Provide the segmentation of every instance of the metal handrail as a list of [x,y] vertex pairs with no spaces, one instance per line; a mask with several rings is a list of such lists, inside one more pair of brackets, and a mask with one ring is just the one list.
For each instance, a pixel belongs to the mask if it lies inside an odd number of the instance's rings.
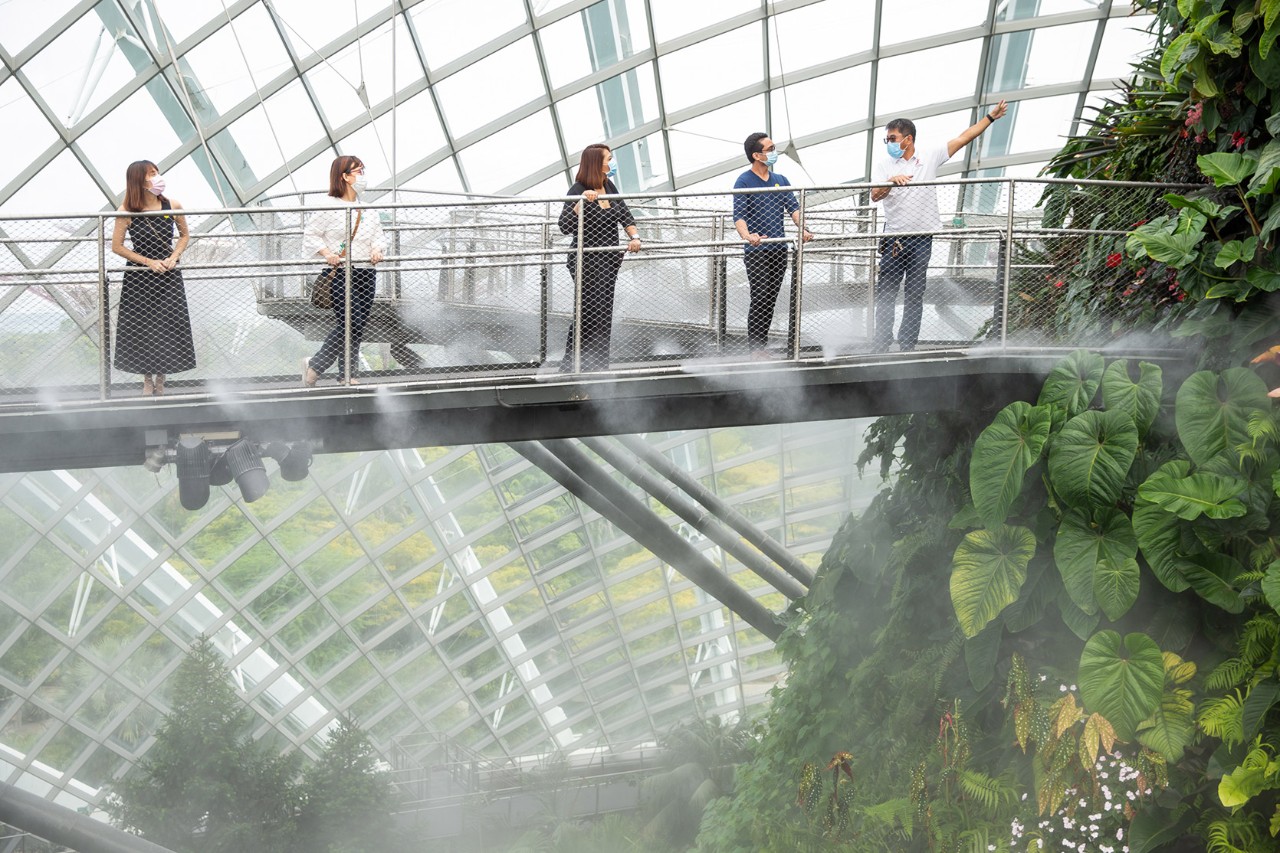
[[[582,207],[576,219],[576,250],[558,228],[558,213],[576,197],[486,198],[472,194],[420,202],[381,202],[343,206],[349,219],[358,210],[403,214],[384,226],[392,244],[379,270],[393,279],[389,287],[380,286],[375,304],[411,306],[434,288],[440,305],[527,313],[538,325],[540,359],[546,359],[549,318],[565,316],[566,308],[551,305],[552,273],[568,260],[574,293],[572,311],[576,345],[568,356],[575,371],[581,371],[583,261],[591,255],[621,252],[625,245],[585,246]],[[790,193],[797,197],[800,225],[816,232],[808,244],[791,235],[762,242],[791,249],[793,278],[785,340],[786,358],[799,361],[811,347],[800,332],[812,310],[829,310],[839,287],[866,287],[855,304],[867,309],[867,337],[871,335],[882,219],[868,192],[891,184],[864,183],[811,188],[771,187],[751,190],[626,193],[599,196],[657,208],[651,216],[638,220],[645,237],[642,254],[626,256],[629,270],[662,263],[686,277],[706,306],[703,320],[640,312],[627,323],[705,329],[721,352],[731,331],[726,305],[732,295],[742,298],[741,267],[731,264],[744,245],[734,232],[730,212],[710,205],[680,206],[682,201],[712,199],[727,203],[733,196]],[[111,295],[126,267],[114,261],[108,245],[111,221],[119,217],[173,216],[174,212],[123,213],[115,210],[80,214],[0,215],[0,244],[12,249],[12,258],[46,256],[38,265],[0,271],[0,320],[15,300],[30,288],[61,307],[73,321],[71,333],[86,335],[100,347],[97,398],[108,400],[114,382],[106,343],[111,340]],[[1010,295],[1014,271],[1053,267],[1015,254],[1082,237],[1113,238],[1128,232],[1115,228],[1080,228],[1078,220],[1045,226],[1037,210],[1018,209],[1018,187],[1137,188],[1165,193],[1197,186],[1061,179],[968,178],[920,182],[919,188],[994,187],[1004,194],[1004,210],[948,211],[933,230],[894,232],[895,236],[925,235],[960,243],[948,262],[933,267],[1000,290],[991,324],[999,329],[999,346],[1009,347]],[[178,215],[210,218],[192,238],[182,268],[189,287],[200,288],[214,282],[249,281],[261,314],[287,305],[313,325],[325,317],[305,303],[305,283],[321,266],[318,257],[302,257],[299,242],[305,216],[333,206],[317,204],[181,210]],[[965,245],[999,245],[996,265],[960,257]],[[69,232],[52,237],[21,233],[48,221],[72,222]],[[523,307],[514,297],[531,294],[528,270],[537,270],[536,298]],[[348,354],[353,347],[349,320],[342,332]],[[827,289],[826,302],[810,305],[809,297]],[[249,248],[255,256],[249,261],[230,255]],[[355,262],[349,255],[342,268],[348,271]],[[403,276],[421,276],[406,285]]]

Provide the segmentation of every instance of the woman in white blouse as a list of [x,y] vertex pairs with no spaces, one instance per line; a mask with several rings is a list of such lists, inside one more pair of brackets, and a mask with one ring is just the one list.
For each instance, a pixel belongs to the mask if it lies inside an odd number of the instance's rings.
[[[376,287],[376,272],[374,268],[383,258],[386,247],[385,237],[377,212],[365,210],[352,212],[348,226],[347,207],[356,204],[358,197],[366,188],[364,163],[356,156],[344,155],[336,158],[331,165],[328,203],[333,207],[311,214],[304,232],[304,247],[335,267],[344,267],[346,252],[351,254],[351,355],[350,384],[359,384],[355,376],[363,332],[370,315]],[[340,384],[347,383],[346,356],[346,277],[343,268],[339,268],[333,280],[331,292],[336,324],[314,356],[302,362],[302,381],[305,387],[313,387],[319,378],[337,359]]]

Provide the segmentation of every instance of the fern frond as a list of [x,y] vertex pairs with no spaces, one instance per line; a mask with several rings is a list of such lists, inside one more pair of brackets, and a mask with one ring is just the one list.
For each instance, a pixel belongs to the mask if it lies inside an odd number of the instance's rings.
[[1208,676],[1206,680],[1206,689],[1213,691],[1220,691],[1234,688],[1240,685],[1251,675],[1253,668],[1249,663],[1239,658],[1231,658],[1219,664]]
[[1248,853],[1260,849],[1261,838],[1255,826],[1243,815],[1236,815],[1229,818],[1212,821],[1208,826],[1205,839],[1207,853]]
[[917,811],[916,803],[911,798],[897,798],[862,809],[862,814],[869,825],[898,831],[909,840],[913,835]]
[[1244,739],[1243,728],[1243,697],[1238,689],[1232,693],[1215,699],[1208,699],[1201,704],[1198,722],[1202,730],[1208,735],[1219,738],[1229,745],[1242,743]]
[[1264,614],[1256,616],[1248,622],[1242,632],[1239,648],[1242,657],[1254,664],[1269,659],[1273,653],[1280,634],[1280,625],[1275,614]]
[[976,770],[964,769],[959,776],[960,786],[965,795],[977,802],[989,812],[997,812],[1003,805],[1014,802],[1017,797],[1017,789],[1005,779],[995,778]]

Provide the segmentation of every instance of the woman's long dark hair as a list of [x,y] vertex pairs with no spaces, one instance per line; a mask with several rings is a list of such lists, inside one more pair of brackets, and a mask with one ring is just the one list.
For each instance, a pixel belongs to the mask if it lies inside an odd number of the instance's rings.
[[[153,162],[146,160],[140,160],[132,163],[127,167],[124,203],[125,209],[131,212],[139,212],[144,210],[147,194],[147,172],[151,169],[159,169]],[[159,198],[164,199],[163,194]]]
[[348,186],[343,177],[353,170],[365,166],[359,158],[352,155],[342,155],[334,159],[331,165],[328,196],[342,198],[345,194]]
[[586,188],[601,191],[604,187],[604,158],[606,152],[611,152],[609,146],[599,143],[587,145],[582,153],[579,167],[575,180]]

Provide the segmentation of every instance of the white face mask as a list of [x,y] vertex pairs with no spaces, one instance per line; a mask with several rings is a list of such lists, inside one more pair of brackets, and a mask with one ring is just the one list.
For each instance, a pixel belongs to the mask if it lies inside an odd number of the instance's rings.
[[160,174],[156,174],[150,179],[148,191],[157,196],[162,195],[166,187],[165,178]]
[[352,184],[353,188],[357,194],[363,194],[367,187],[367,180],[364,174],[357,174]]

